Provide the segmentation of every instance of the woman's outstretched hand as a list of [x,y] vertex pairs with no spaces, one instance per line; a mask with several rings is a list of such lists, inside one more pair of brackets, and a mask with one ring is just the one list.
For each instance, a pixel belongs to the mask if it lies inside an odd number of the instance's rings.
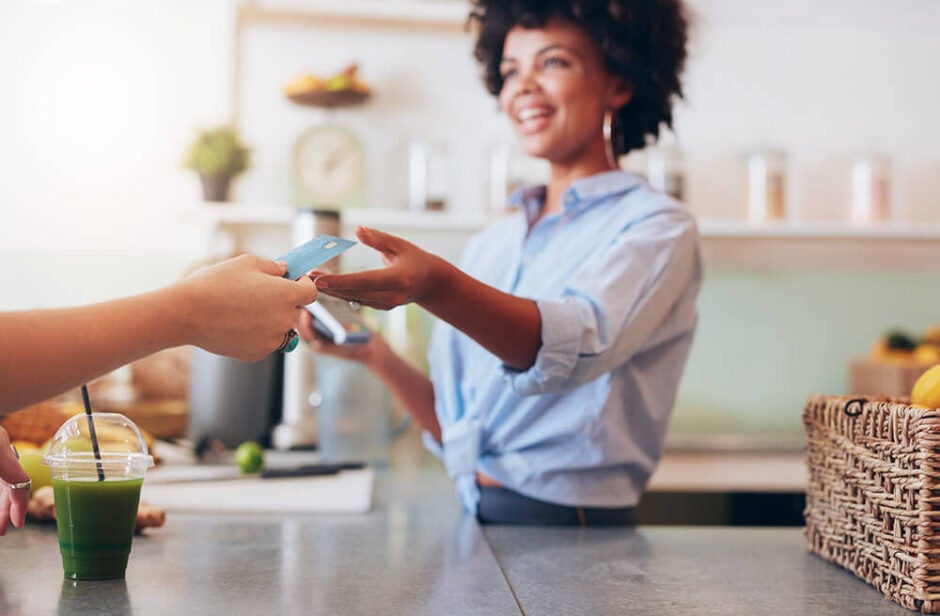
[[379,252],[386,267],[367,271],[348,274],[322,274],[312,275],[318,289],[323,292],[350,301],[357,301],[363,305],[386,310],[397,306],[414,302],[421,303],[429,299],[439,288],[446,262],[441,258],[427,252],[399,237],[365,227],[358,227],[355,234],[361,242]]

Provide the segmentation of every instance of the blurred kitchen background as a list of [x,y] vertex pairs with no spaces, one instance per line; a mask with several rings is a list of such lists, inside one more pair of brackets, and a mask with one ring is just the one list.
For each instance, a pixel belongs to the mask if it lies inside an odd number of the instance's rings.
[[[363,145],[366,157],[366,195],[361,206],[342,210],[343,234],[362,222],[397,233],[455,260],[465,239],[501,209],[493,198],[508,182],[537,178],[541,168],[519,159],[510,130],[480,82],[464,23],[467,5],[459,0],[199,0],[58,0],[3,0],[0,11],[0,310],[85,303],[147,290],[174,280],[199,263],[243,247],[272,257],[288,249],[299,203],[293,183],[294,143],[309,128],[328,121],[349,129]],[[700,301],[700,324],[669,437],[671,445],[796,449],[802,446],[800,415],[807,394],[846,392],[848,362],[868,349],[890,326],[919,332],[940,320],[940,155],[939,86],[934,65],[940,54],[940,4],[932,0],[848,0],[769,2],[746,0],[690,0],[695,22],[686,79],[686,100],[677,106],[675,132],[665,136],[665,147],[629,156],[622,165],[649,174],[658,160],[681,179],[682,198],[700,220],[708,270]],[[204,204],[198,177],[180,164],[196,129],[233,122],[252,152],[252,167],[234,183],[230,204]],[[331,75],[354,61],[373,94],[363,105],[327,109],[299,106],[284,97],[284,86],[302,74]],[[416,141],[433,153],[443,211],[416,211],[409,204],[409,153]],[[371,266],[372,256],[358,247],[343,257],[346,268]],[[747,177],[758,171],[784,186],[781,194]],[[422,339],[420,319],[409,318],[404,335]],[[852,174],[868,173],[862,187],[852,192]]]

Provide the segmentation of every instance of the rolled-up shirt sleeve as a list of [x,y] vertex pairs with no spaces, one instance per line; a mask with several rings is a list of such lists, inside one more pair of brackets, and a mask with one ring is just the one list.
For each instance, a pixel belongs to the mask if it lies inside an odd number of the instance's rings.
[[541,318],[541,346],[533,365],[523,372],[503,366],[505,379],[518,395],[534,395],[563,391],[579,386],[615,368],[640,352],[693,329],[695,322],[694,301],[682,302],[684,295],[694,299],[701,276],[698,236],[693,218],[683,209],[662,210],[623,229],[606,250],[584,264],[565,287],[560,299],[536,299]]

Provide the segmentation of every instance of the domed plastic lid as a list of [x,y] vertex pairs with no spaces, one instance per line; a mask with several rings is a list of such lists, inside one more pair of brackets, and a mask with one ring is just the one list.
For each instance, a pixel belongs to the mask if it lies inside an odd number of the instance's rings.
[[145,471],[155,463],[149,454],[147,444],[136,424],[125,416],[117,413],[94,413],[91,418],[101,458],[95,456],[88,416],[84,414],[75,415],[64,423],[55,433],[47,453],[43,458],[44,463],[50,467],[54,476],[64,477],[99,476],[99,470],[108,478],[123,478],[142,477]]

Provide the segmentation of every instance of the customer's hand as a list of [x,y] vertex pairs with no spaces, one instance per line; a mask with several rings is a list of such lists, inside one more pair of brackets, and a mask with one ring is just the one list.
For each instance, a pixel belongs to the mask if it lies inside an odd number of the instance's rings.
[[0,426],[0,536],[5,535],[11,521],[15,527],[22,527],[25,522],[25,517],[30,493],[30,489],[11,489],[10,484],[26,482],[30,479],[26,472],[19,463],[11,447],[8,433]]
[[309,277],[303,276],[296,281],[285,279],[286,265],[246,254],[201,270],[168,289],[177,295],[173,302],[175,309],[185,314],[188,330],[187,341],[208,351],[248,361],[260,360],[280,346],[286,333],[293,328],[303,306],[317,299],[317,289]]
[[355,233],[362,243],[379,251],[386,267],[357,273],[313,275],[318,288],[325,293],[344,299],[358,301],[363,305],[387,310],[396,306],[414,302],[421,303],[433,293],[440,290],[446,263],[443,259],[425,251],[399,237],[364,227],[358,227]]

